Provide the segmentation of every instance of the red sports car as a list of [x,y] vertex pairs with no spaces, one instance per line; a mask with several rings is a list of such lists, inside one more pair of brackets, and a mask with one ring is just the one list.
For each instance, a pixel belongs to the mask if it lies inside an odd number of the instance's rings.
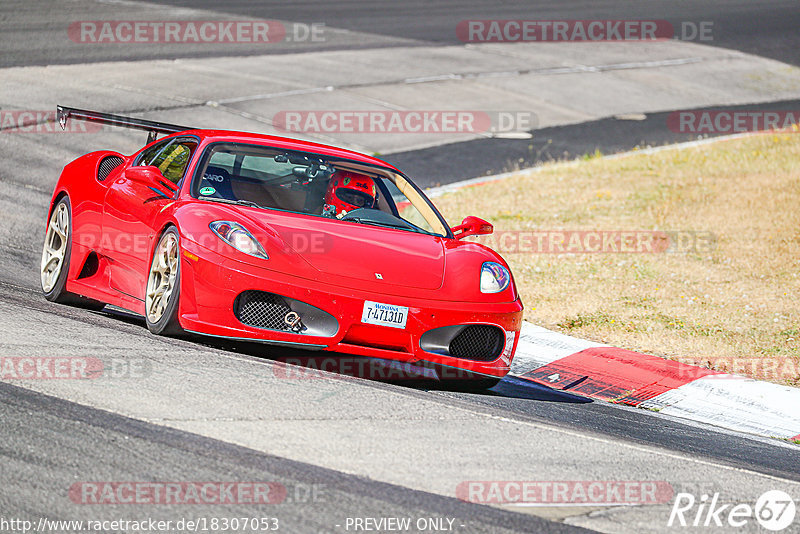
[[63,127],[69,117],[150,131],[147,146],[129,157],[113,151],[92,152],[66,165],[57,183],[50,207],[41,266],[42,289],[47,300],[97,307],[110,304],[142,315],[153,334],[198,334],[378,358],[443,369],[455,368],[490,385],[508,373],[520,332],[523,306],[506,262],[493,250],[462,238],[492,232],[491,224],[471,216],[452,229],[420,189],[395,167],[371,156],[320,144],[259,134],[191,128],[59,106],[58,115]]

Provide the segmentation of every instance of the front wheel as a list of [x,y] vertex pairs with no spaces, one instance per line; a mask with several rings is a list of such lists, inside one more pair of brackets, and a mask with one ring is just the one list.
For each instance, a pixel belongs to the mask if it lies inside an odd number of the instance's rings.
[[148,277],[145,302],[145,316],[148,329],[153,333],[159,335],[177,335],[183,332],[180,326],[178,317],[180,285],[180,237],[176,228],[172,227],[164,232],[155,248]]

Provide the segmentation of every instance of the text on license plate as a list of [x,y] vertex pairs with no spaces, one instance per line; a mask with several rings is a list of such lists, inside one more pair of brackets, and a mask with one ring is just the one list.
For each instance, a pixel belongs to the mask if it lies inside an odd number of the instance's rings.
[[392,327],[404,329],[405,328],[408,315],[408,307],[380,303],[369,301],[365,301],[361,321],[362,323]]

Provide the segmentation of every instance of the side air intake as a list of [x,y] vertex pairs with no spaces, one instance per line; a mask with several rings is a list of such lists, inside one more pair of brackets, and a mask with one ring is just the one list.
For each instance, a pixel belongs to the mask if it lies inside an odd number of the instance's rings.
[[124,163],[123,159],[117,156],[105,156],[100,162],[98,169],[97,179],[102,182],[102,181],[106,180],[112,171]]

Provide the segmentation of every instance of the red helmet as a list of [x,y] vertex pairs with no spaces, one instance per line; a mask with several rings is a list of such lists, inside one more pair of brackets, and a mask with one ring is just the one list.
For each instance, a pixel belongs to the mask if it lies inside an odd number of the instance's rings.
[[344,213],[361,208],[376,208],[378,197],[377,185],[371,177],[349,171],[339,170],[331,178],[324,200],[326,211],[330,205],[334,208],[334,214],[340,217]]

